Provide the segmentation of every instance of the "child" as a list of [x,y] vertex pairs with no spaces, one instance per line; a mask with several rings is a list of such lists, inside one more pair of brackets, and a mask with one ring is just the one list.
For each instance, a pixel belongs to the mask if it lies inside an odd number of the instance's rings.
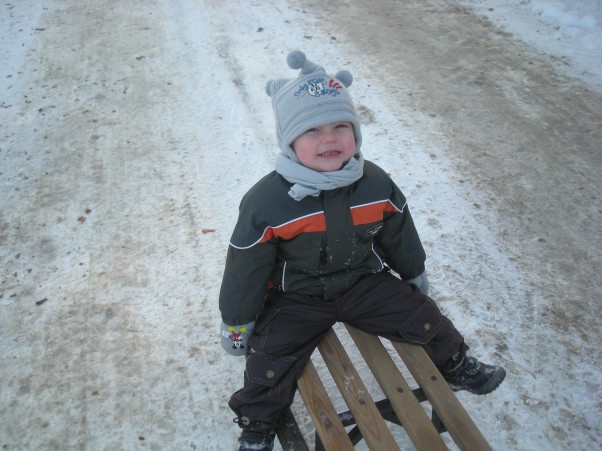
[[298,51],[288,54],[289,67],[302,70],[297,79],[268,81],[265,89],[272,99],[281,154],[277,158],[275,170],[259,181],[242,199],[238,219],[229,247],[219,300],[222,317],[222,345],[229,354],[247,356],[243,388],[232,395],[229,404],[238,417],[234,420],[242,427],[239,450],[271,450],[280,414],[293,402],[297,379],[324,333],[338,320],[368,332],[391,339],[422,345],[453,389],[485,394],[495,390],[506,376],[504,368],[484,364],[465,354],[468,348],[460,334],[429,297],[425,265],[426,257],[403,194],[385,172],[373,163],[364,160],[360,148],[362,139],[359,121],[347,89],[353,81],[350,72],[342,71],[332,77]]

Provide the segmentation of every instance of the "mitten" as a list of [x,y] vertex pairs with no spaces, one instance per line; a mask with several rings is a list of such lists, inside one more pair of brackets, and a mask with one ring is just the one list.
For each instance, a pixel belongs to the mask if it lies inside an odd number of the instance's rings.
[[406,283],[415,285],[421,292],[423,295],[428,296],[429,283],[426,274],[426,272],[423,272],[422,274],[418,276],[411,279],[405,280]]
[[227,325],[222,320],[221,327],[221,344],[224,350],[228,353],[235,356],[243,356],[248,350],[248,340],[253,331],[255,326],[255,322],[251,322],[241,325]]

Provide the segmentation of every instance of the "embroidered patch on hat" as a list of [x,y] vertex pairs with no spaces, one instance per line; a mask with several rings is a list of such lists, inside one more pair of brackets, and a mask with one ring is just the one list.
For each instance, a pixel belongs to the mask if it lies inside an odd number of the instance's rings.
[[305,84],[299,86],[299,88],[294,94],[294,96],[301,98],[306,94],[308,94],[314,97],[318,97],[326,95],[336,96],[340,93],[336,90],[342,89],[342,86],[337,80],[330,78],[327,87],[325,85],[325,78],[320,77],[308,80]]

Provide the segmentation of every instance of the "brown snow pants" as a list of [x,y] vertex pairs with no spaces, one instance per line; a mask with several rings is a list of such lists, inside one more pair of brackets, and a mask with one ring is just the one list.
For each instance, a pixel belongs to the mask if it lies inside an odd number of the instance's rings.
[[283,410],[291,405],[296,389],[296,382],[322,337],[335,322],[345,322],[363,331],[397,341],[402,341],[422,345],[435,364],[443,371],[449,370],[452,357],[463,357],[467,349],[463,338],[448,319],[443,316],[433,300],[421,294],[417,288],[404,282],[387,272],[365,276],[351,289],[335,299],[327,302],[318,298],[290,293],[271,294],[257,320],[255,330],[249,341],[250,353],[247,357],[243,388],[232,395],[228,405],[236,413],[240,427],[249,426],[257,430],[274,430]]

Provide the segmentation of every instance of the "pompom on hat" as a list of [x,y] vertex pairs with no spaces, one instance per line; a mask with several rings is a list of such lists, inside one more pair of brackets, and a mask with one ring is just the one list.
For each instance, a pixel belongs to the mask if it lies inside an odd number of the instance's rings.
[[298,162],[296,155],[291,146],[292,142],[300,135],[309,129],[334,122],[348,121],[353,125],[356,143],[356,152],[359,152],[362,140],[359,120],[352,101],[347,89],[352,83],[353,79],[351,74],[345,70],[337,72],[334,77],[327,75],[324,68],[308,60],[302,51],[292,51],[286,59],[290,69],[301,70],[298,77],[294,79],[285,79],[271,80],[266,83],[266,92],[272,99],[272,105],[275,116],[278,142],[283,154],[292,160]]

